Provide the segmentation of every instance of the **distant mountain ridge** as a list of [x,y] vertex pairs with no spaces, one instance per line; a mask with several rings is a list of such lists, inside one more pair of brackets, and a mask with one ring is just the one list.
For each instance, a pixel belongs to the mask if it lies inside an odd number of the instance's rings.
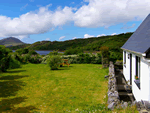
[[14,37],[10,37],[0,40],[0,45],[3,45],[7,47],[15,46],[25,44],[25,43]]

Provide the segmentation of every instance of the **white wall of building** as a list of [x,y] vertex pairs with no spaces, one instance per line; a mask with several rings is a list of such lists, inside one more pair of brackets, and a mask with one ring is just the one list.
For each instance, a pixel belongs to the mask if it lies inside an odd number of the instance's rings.
[[126,81],[130,80],[130,59],[128,59],[128,54],[130,54],[130,53],[126,51],[126,64],[124,64],[124,53],[123,51],[123,62],[124,66],[123,64],[123,73],[126,80]]
[[[129,52],[130,51],[126,51],[126,66],[127,67],[123,66],[123,73],[126,80],[126,81],[130,80],[130,57],[128,60],[128,54],[132,53],[130,54],[132,54],[132,91],[134,96],[137,101],[145,100],[150,101],[150,64],[143,59],[142,56],[141,56],[138,54],[133,53]],[[140,57],[141,62],[140,63],[140,90],[137,86],[134,81],[135,80],[136,70],[136,56]],[[123,53],[123,64],[124,62],[124,51]]]
[[141,96],[142,94],[141,98],[142,100],[146,100],[150,101],[150,96],[149,98],[150,90],[150,82],[149,78],[150,80],[149,75],[149,63],[145,61],[141,58],[141,78],[140,76],[141,80],[140,78],[141,88]]

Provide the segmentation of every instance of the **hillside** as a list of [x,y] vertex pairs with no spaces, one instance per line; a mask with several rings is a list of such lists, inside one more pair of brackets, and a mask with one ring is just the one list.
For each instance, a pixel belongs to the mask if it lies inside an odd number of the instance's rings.
[[26,44],[18,46],[10,47],[8,48],[13,49],[15,49],[27,47],[27,48],[37,50],[56,50],[63,51],[69,49],[83,49],[85,51],[98,51],[101,46],[107,46],[111,49],[119,49],[128,39],[133,33],[123,33],[121,34],[112,36],[108,36],[96,37],[84,39],[83,38],[81,39],[70,40],[64,41],[58,42],[60,41],[52,41],[54,42],[48,41],[39,41],[32,44],[30,44],[26,45]]
[[9,37],[1,40],[0,41],[0,45],[3,45],[7,47],[14,46],[24,44],[26,43],[24,43],[18,39],[13,37]]

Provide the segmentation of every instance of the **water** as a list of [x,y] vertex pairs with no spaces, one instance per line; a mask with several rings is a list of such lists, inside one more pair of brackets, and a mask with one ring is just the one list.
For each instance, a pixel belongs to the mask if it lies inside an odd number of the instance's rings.
[[[38,54],[42,55],[46,55],[50,53],[51,52],[53,51],[50,51],[46,50],[48,51],[43,51],[35,50]],[[60,53],[65,53],[63,52],[57,52]],[[15,50],[11,50],[14,52],[15,52]]]

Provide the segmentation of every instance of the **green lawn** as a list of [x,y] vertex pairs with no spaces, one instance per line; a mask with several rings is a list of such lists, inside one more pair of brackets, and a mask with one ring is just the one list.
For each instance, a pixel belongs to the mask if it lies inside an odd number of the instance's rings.
[[64,113],[68,112],[75,113],[80,111],[84,112],[89,111],[99,110],[100,106],[104,105],[103,103],[107,100],[103,98],[107,92],[108,81],[104,79],[104,75],[108,75],[108,69],[100,69],[102,66],[99,64],[71,64],[70,67],[64,66],[66,67],[59,67],[59,70],[52,70],[45,64],[27,64],[22,66],[22,68],[15,69],[9,70],[5,73],[0,73],[0,108],[0,112],[13,113],[31,113],[29,112],[38,113],[42,112],[47,113]]

